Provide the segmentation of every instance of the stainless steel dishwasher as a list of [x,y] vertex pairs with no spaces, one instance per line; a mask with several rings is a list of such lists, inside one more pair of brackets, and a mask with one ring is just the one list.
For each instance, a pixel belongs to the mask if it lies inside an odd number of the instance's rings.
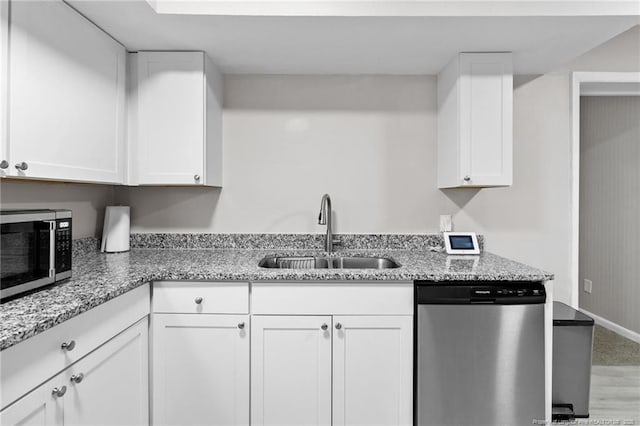
[[534,420],[545,421],[544,314],[545,291],[542,283],[526,282],[470,282],[440,283],[416,281],[415,423],[419,426],[506,425],[510,426],[535,424]]

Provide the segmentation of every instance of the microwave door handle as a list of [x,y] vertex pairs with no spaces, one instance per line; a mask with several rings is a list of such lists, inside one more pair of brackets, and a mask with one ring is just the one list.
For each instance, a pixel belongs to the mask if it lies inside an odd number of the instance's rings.
[[56,250],[55,246],[56,222],[55,220],[53,221],[48,221],[49,227],[49,241],[50,245],[49,250],[49,278],[55,278],[55,260]]

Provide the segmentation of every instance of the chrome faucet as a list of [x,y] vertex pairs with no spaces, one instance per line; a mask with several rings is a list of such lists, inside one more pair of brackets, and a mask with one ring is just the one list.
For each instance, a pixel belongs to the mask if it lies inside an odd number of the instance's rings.
[[333,246],[341,244],[339,240],[333,238],[332,221],[332,213],[331,200],[329,194],[324,194],[322,198],[320,212],[318,218],[318,224],[327,226],[326,230],[325,243],[325,251],[329,253],[333,253]]

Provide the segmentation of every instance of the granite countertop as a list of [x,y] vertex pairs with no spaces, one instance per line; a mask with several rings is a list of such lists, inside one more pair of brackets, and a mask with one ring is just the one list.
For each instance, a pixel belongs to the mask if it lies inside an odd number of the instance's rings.
[[318,250],[310,251],[239,249],[133,249],[129,253],[106,254],[95,251],[74,257],[73,274],[72,278],[35,293],[0,304],[0,349],[1,351],[150,281],[157,280],[173,280],[250,281],[293,280],[297,281],[322,280],[410,281],[417,280],[447,281],[456,280],[523,281],[544,281],[554,279],[551,274],[487,252],[478,257],[477,262],[448,256],[444,254],[427,250],[340,250],[339,255],[380,255],[392,258],[401,264],[400,268],[382,270],[330,269],[307,270],[299,269],[266,269],[258,267],[259,260],[267,254],[317,254]]

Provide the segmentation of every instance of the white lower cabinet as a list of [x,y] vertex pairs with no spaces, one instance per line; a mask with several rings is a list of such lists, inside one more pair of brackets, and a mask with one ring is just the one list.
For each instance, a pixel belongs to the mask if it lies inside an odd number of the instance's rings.
[[331,316],[252,316],[251,387],[251,425],[293,425],[301,426],[312,425],[331,425]]
[[340,426],[365,425],[396,426],[412,424],[412,373],[413,369],[412,340],[412,316],[296,316],[290,315],[261,316],[255,315],[252,322],[251,384],[252,426],[297,425],[327,425]]
[[148,334],[148,319],[145,318],[69,368],[66,373],[68,378],[67,383],[68,390],[64,399],[64,426],[77,425],[149,425]]
[[412,346],[412,338],[413,321],[411,316],[333,316],[333,426],[376,425],[411,425],[413,421],[412,412],[413,363]]
[[172,314],[161,314],[155,313],[153,319],[153,425],[249,425],[249,342],[250,324],[248,315]]
[[63,399],[55,395],[66,391],[69,385],[65,380],[65,376],[60,374],[40,386],[9,407],[0,412],[0,425],[7,426],[37,426],[63,426]]
[[0,422],[3,426],[26,425],[120,425],[148,425],[148,318],[141,320],[79,361],[55,376],[0,412]]

